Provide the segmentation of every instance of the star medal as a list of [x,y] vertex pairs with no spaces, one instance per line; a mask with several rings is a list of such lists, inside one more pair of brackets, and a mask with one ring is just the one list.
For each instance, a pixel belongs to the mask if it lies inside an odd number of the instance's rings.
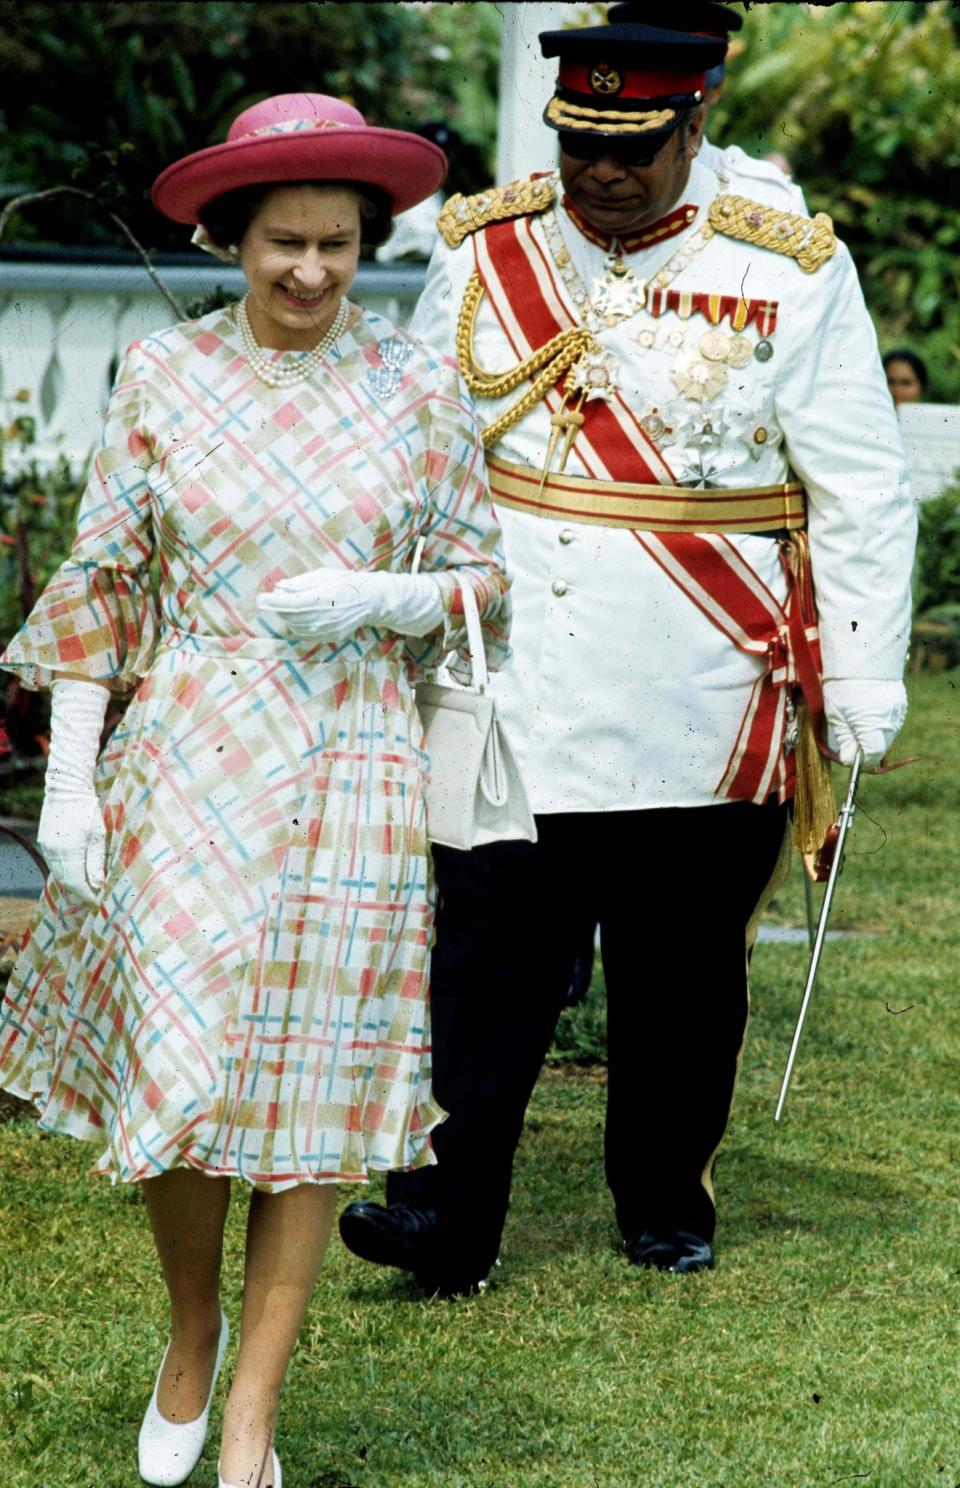
[[571,391],[581,392],[586,402],[598,399],[609,400],[617,386],[617,374],[609,355],[602,352],[585,353],[571,369],[570,378]]
[[607,328],[615,326],[621,321],[632,317],[645,307],[647,291],[646,281],[637,279],[626,265],[622,271],[607,279],[596,278],[593,283],[592,307]]
[[722,363],[705,361],[698,356],[685,355],[679,359],[671,374],[672,378],[680,393],[686,399],[701,403],[710,401],[719,394],[726,384],[728,375],[726,367]]

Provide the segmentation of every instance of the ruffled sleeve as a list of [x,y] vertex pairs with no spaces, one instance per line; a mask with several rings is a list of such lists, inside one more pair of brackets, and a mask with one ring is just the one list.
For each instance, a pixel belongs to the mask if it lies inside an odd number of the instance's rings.
[[80,507],[76,537],[70,555],[45,587],[28,619],[0,658],[0,666],[15,673],[25,687],[35,690],[49,687],[58,674],[71,674],[102,682],[121,694],[133,689],[149,668],[157,641],[159,615],[151,590],[149,568],[154,548],[148,475],[154,457],[144,414],[145,386],[139,343],[133,343],[122,362],[108,408],[103,436]]
[[490,500],[479,428],[469,399],[454,364],[445,360],[440,369],[437,391],[429,400],[430,430],[422,472],[428,494],[420,529],[424,542],[419,571],[431,574],[441,585],[446,619],[442,628],[421,639],[407,639],[406,654],[422,669],[436,668],[450,653],[466,645],[460,582],[467,581],[475,592],[489,669],[496,670],[508,659],[511,608],[500,527]]

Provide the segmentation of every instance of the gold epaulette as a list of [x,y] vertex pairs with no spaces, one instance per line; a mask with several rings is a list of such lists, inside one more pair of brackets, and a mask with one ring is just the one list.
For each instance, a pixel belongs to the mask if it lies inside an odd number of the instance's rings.
[[438,217],[437,226],[447,245],[454,248],[459,246],[469,234],[491,223],[541,212],[554,204],[556,197],[555,177],[551,174],[526,178],[467,197],[457,193],[448,200]]
[[822,211],[811,218],[789,212],[733,194],[722,194],[715,199],[709,208],[708,222],[715,231],[794,258],[805,273],[813,273],[834,254],[837,245],[831,217]]

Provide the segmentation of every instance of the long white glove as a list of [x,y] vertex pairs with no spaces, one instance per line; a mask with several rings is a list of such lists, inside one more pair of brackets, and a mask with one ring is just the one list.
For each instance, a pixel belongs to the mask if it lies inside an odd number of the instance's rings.
[[438,627],[445,616],[440,587],[430,575],[366,571],[347,571],[322,568],[279,582],[273,590],[259,594],[256,606],[266,618],[292,634],[308,639],[343,641],[365,625],[388,629],[402,635],[425,636]]
[[104,881],[105,827],[94,785],[94,774],[103,724],[109,697],[108,689],[98,684],[61,677],[52,684],[51,740],[46,770],[43,805],[38,830],[38,844],[48,863],[51,876],[75,898],[95,905]]
[[826,680],[823,685],[824,707],[828,728],[828,744],[837,754],[844,765],[852,766],[858,745],[863,750],[864,764],[870,766],[881,762],[902,727],[907,711],[906,691],[902,682],[852,679]]

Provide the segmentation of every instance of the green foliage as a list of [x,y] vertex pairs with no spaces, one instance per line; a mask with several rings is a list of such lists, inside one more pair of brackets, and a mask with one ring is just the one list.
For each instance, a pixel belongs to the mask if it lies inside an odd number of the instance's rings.
[[933,397],[960,401],[960,265],[954,249],[960,238],[960,209],[954,185],[960,153],[954,102],[960,91],[960,54],[948,0],[935,0],[926,6],[844,2],[830,6],[762,5],[751,8],[742,33],[745,52],[733,60],[723,98],[711,113],[710,134],[758,154],[775,149],[788,155],[812,211],[828,211],[858,264],[867,300],[885,346],[908,343],[922,355],[930,370]]
[[551,1064],[606,1065],[607,1059],[606,998],[602,970],[597,957],[588,990],[580,1002],[564,1010],[560,1017],[548,1058]]
[[918,512],[918,541],[914,583],[915,609],[928,619],[956,625],[960,619],[960,487],[954,485],[939,498],[921,503]]
[[33,601],[69,551],[72,541],[78,503],[83,487],[83,471],[76,472],[61,454],[36,447],[36,418],[28,412],[29,394],[25,391],[0,404],[0,650],[31,610]]
[[[30,395],[25,389],[0,403],[0,652],[19,628],[45,584],[68,553],[72,544],[78,503],[84,485],[83,472],[72,469],[68,461],[54,449],[36,444],[36,417],[28,411]],[[49,707],[45,695],[25,691],[8,673],[0,674],[0,736],[24,757],[35,757],[39,766],[48,732]],[[37,783],[32,777],[25,781],[4,780],[4,811],[14,814],[25,805],[29,809],[36,799]],[[19,786],[24,785],[25,795],[20,796]]]
[[[3,106],[7,128],[0,137],[0,181],[27,191],[68,183],[90,191],[122,216],[142,243],[163,249],[185,248],[183,229],[160,218],[148,201],[149,186],[163,168],[182,154],[222,141],[233,116],[273,92],[325,91],[349,99],[375,123],[404,129],[440,119],[460,131],[467,145],[453,165],[462,173],[455,189],[475,190],[488,182],[491,162],[482,155],[495,145],[499,15],[497,6],[291,3],[247,4],[237,0],[153,0],[149,5],[85,0],[67,6],[47,0],[28,0],[6,8],[0,38],[0,71],[5,79]],[[64,243],[115,242],[114,230],[79,202],[61,198],[54,206],[39,206],[17,220],[19,238]]]

